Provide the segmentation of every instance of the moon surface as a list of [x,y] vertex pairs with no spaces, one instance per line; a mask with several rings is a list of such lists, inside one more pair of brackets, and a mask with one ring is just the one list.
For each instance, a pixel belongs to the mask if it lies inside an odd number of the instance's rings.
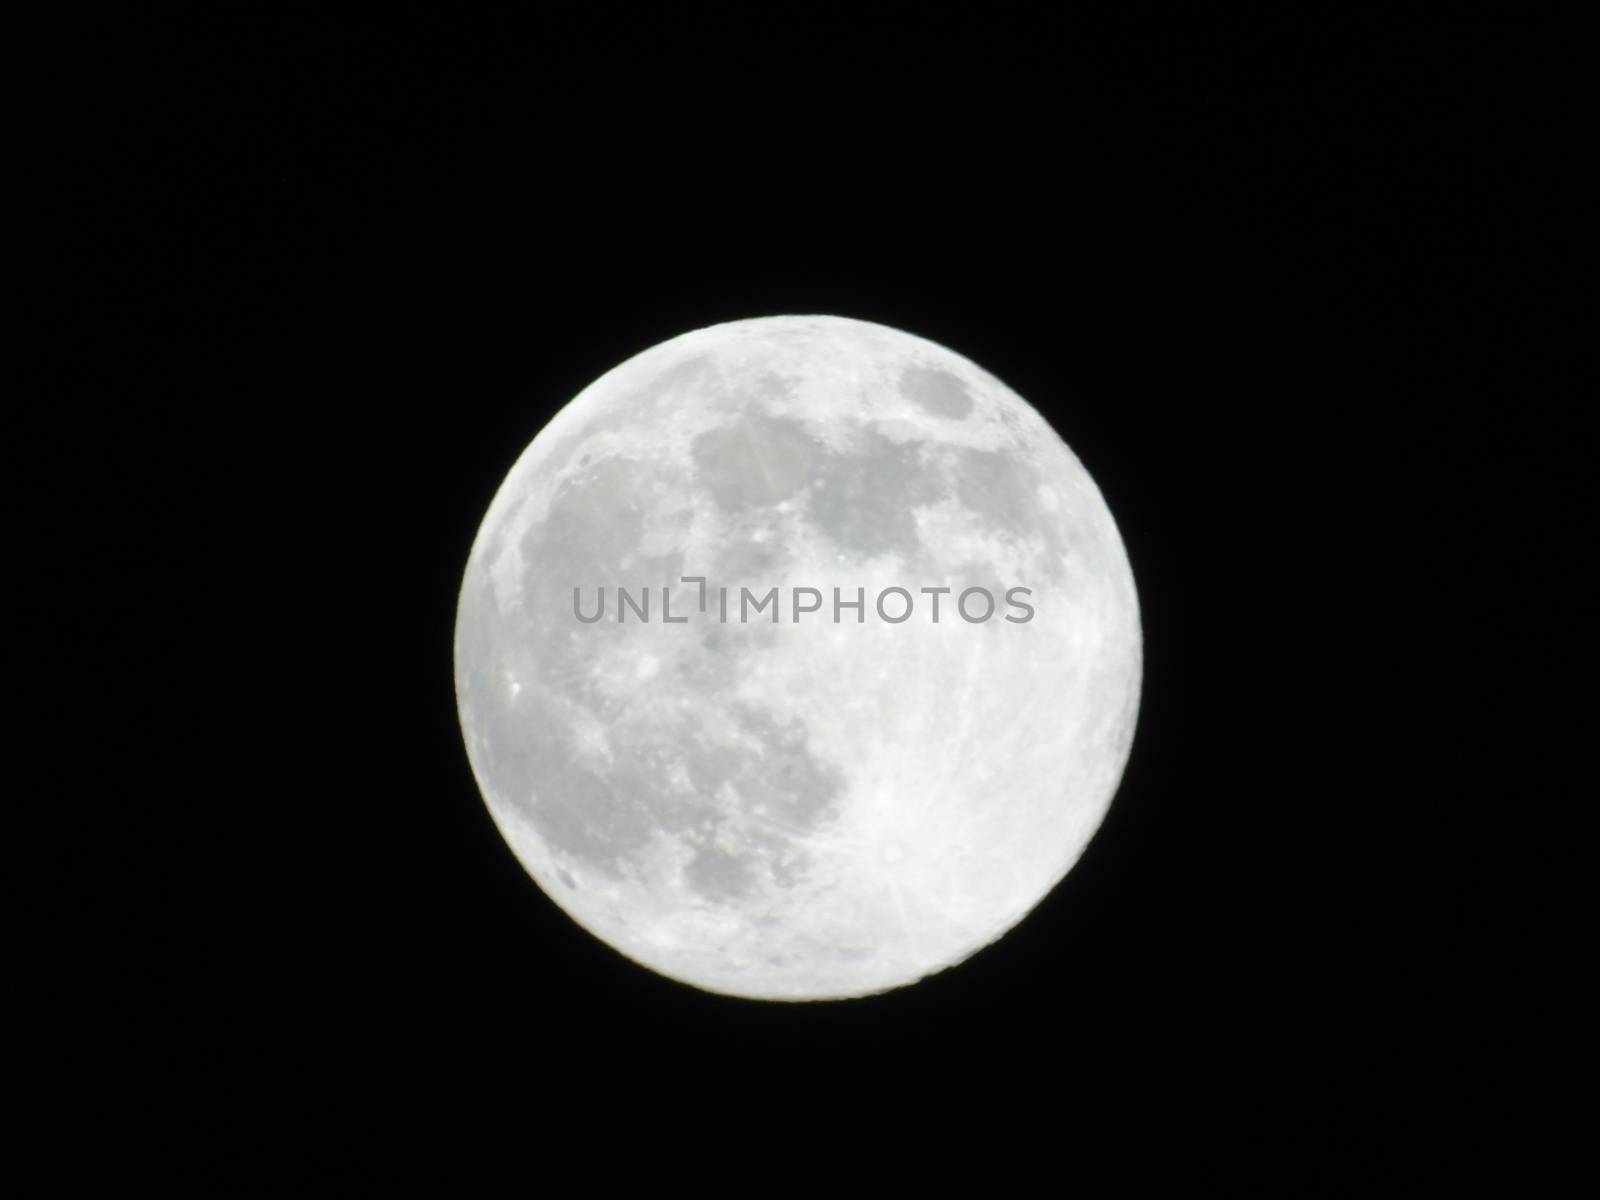
[[996,378],[947,348],[895,329],[840,317],[780,316],[715,325],[662,342],[606,373],[563,408],[516,461],[482,520],[462,581],[454,637],[459,718],[472,768],[495,824],[536,884],[582,927],[646,968],[711,992],[773,1000],[837,999],[883,992],[959,963],[1015,926],[1071,869],[1105,816],[1128,757],[1141,692],[1142,644],[1135,584],[1118,528],[1092,479],[1047,421]]

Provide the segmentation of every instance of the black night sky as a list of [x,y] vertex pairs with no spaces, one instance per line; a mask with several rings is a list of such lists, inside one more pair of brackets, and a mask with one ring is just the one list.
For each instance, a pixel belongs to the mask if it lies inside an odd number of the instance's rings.
[[[839,1189],[921,1181],[1017,1195],[1028,1167],[1044,1187],[1160,1186],[1165,1194],[1416,1194],[1500,1167],[1559,1184],[1579,1132],[1563,964],[1580,953],[1566,812],[1593,791],[1564,768],[1580,711],[1553,704],[1589,610],[1571,579],[1587,483],[1569,416],[1588,401],[1560,366],[1582,330],[1568,292],[1579,226],[1580,31],[1541,19],[1105,18],[892,5],[874,17],[748,7],[711,16],[660,10],[518,19],[398,11],[90,12],[17,34],[23,381],[8,412],[19,569],[30,701],[18,806],[65,836],[15,841],[23,1142],[55,1169],[229,1194],[391,1177],[554,1187],[558,1178],[751,1195],[812,1172]],[[657,341],[716,321],[798,311],[868,318],[945,343],[996,373],[1048,416],[1096,478],[1123,532],[1139,585],[1146,643],[1144,698],[1132,760],[1110,815],[1079,866],[1015,932],[955,971],[868,1001],[791,1007],[718,998],[652,975],[578,930],[522,874],[480,803],[457,730],[450,662],[455,593],[476,526],[503,473],[550,414],[598,374]]]

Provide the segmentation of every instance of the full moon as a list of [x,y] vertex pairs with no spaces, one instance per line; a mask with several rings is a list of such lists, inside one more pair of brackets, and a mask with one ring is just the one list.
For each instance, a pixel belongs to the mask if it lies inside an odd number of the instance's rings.
[[710,992],[767,1000],[836,1000],[886,991],[962,962],[1018,924],[1074,866],[1105,815],[1128,758],[1139,701],[1143,646],[1134,580],[1119,532],[1095,482],[1048,422],[999,380],[954,351],[896,329],[841,317],[783,316],[723,323],[662,342],[607,372],[559,411],[516,461],[484,515],[461,582],[454,643],[456,696],[468,758],[493,821],[536,884],[583,928],[646,968]]

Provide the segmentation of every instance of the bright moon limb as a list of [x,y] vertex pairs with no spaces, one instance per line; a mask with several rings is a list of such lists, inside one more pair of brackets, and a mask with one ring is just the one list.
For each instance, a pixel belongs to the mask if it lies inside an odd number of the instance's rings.
[[455,638],[456,699],[470,761],[491,815],[530,876],[581,926],[645,967],[712,992],[763,999],[818,1000],[881,993],[960,962],[1017,924],[1072,868],[1105,815],[1129,754],[1141,684],[1141,636],[1135,586],[1121,537],[1094,481],[1046,420],[998,380],[947,348],[894,329],[840,317],[792,316],[728,322],[655,345],[604,375],[559,412],[516,462],[484,516],[461,584]]

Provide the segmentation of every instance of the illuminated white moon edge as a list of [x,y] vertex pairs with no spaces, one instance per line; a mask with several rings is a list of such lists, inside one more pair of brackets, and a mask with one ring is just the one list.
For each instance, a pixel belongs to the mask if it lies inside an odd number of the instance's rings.
[[[839,998],[882,992],[962,961],[1018,923],[1073,866],[1104,817],[1128,757],[1139,701],[1142,649],[1136,590],[1120,534],[1094,482],[1048,422],[998,380],[950,349],[887,327],[831,316],[744,320],[691,332],[649,349],[604,375],[563,408],[518,459],[486,512],[462,580],[454,644],[458,711],[471,764],[492,817],[530,876],[579,925],[647,968],[715,993],[783,1000]],[[739,591],[780,589],[781,619],[737,617]],[[992,619],[970,624],[951,605],[969,587],[985,587],[999,602]],[[892,625],[874,610],[874,597],[895,585],[914,597],[912,618]],[[615,613],[617,587],[651,594],[650,620]],[[691,575],[737,598],[726,623],[713,597],[703,613]],[[791,617],[794,588],[817,588],[823,611]],[[574,617],[574,588],[588,610],[604,587],[607,613],[592,625]],[[831,605],[834,587],[845,601],[865,592],[864,621]],[[949,587],[936,624],[922,587]],[[1024,586],[1030,620],[1003,597]],[[663,586],[676,619],[660,619]]]

